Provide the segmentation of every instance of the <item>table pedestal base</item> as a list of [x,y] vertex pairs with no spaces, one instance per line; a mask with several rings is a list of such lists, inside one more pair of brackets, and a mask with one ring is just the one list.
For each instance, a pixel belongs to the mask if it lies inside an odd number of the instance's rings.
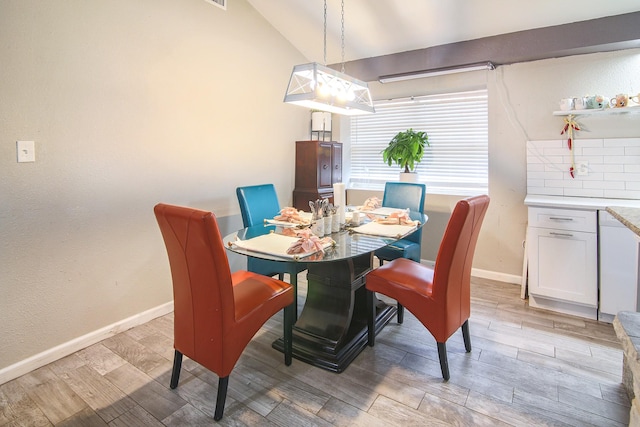
[[[293,329],[293,357],[318,367],[335,372],[342,372],[367,345],[366,291],[364,286],[366,273],[371,270],[373,254],[367,254],[354,258],[327,263],[308,263],[308,290],[305,305]],[[396,308],[379,300],[375,303],[377,310],[375,328],[376,334],[389,322],[396,312]],[[275,349],[283,351],[283,339],[278,339],[272,344]]]

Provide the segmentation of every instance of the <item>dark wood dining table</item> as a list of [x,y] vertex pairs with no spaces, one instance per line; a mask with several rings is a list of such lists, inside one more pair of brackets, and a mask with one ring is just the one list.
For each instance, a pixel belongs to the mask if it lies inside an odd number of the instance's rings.
[[[245,240],[273,232],[277,233],[282,232],[282,226],[266,224],[246,228],[230,234],[224,238],[225,247],[229,250],[246,256],[282,262],[304,262],[307,266],[307,293],[305,302],[293,329],[293,357],[318,367],[335,372],[342,372],[367,345],[367,321],[365,284],[365,276],[373,267],[374,254],[375,250],[389,245],[405,236],[384,237],[353,232],[350,226],[329,235],[335,241],[335,245],[315,254],[297,259],[283,257],[241,248],[233,244],[238,240]],[[375,329],[376,335],[389,322],[396,312],[396,307],[377,299]],[[410,212],[411,219],[420,221],[418,227],[422,227],[428,219],[428,215],[417,212]],[[274,349],[283,351],[282,337],[273,342]]]

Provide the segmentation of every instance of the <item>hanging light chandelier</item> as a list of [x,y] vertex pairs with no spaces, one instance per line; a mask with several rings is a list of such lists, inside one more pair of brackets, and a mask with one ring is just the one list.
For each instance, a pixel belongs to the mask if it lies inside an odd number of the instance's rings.
[[345,74],[344,69],[344,0],[342,0],[342,66],[340,72],[326,66],[327,1],[324,0],[324,65],[315,62],[294,66],[284,99],[284,103],[289,103],[313,109],[344,115],[357,115],[375,112],[369,89],[367,83]]

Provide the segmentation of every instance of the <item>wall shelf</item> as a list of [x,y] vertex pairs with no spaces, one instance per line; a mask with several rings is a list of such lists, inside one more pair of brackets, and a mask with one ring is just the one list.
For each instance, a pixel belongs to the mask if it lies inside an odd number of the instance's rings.
[[553,114],[555,116],[565,116],[572,115],[576,116],[591,115],[608,115],[628,113],[640,113],[640,105],[632,106],[617,108],[591,109],[574,110],[560,111],[554,111]]

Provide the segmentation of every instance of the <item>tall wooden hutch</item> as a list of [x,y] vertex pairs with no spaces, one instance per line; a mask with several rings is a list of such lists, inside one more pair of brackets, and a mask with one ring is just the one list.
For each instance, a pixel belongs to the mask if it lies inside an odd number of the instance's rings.
[[309,202],[326,197],[333,204],[333,183],[342,182],[342,142],[328,141],[308,140],[310,141],[296,141],[296,154],[295,187],[293,193],[293,206],[299,210],[309,211]]

